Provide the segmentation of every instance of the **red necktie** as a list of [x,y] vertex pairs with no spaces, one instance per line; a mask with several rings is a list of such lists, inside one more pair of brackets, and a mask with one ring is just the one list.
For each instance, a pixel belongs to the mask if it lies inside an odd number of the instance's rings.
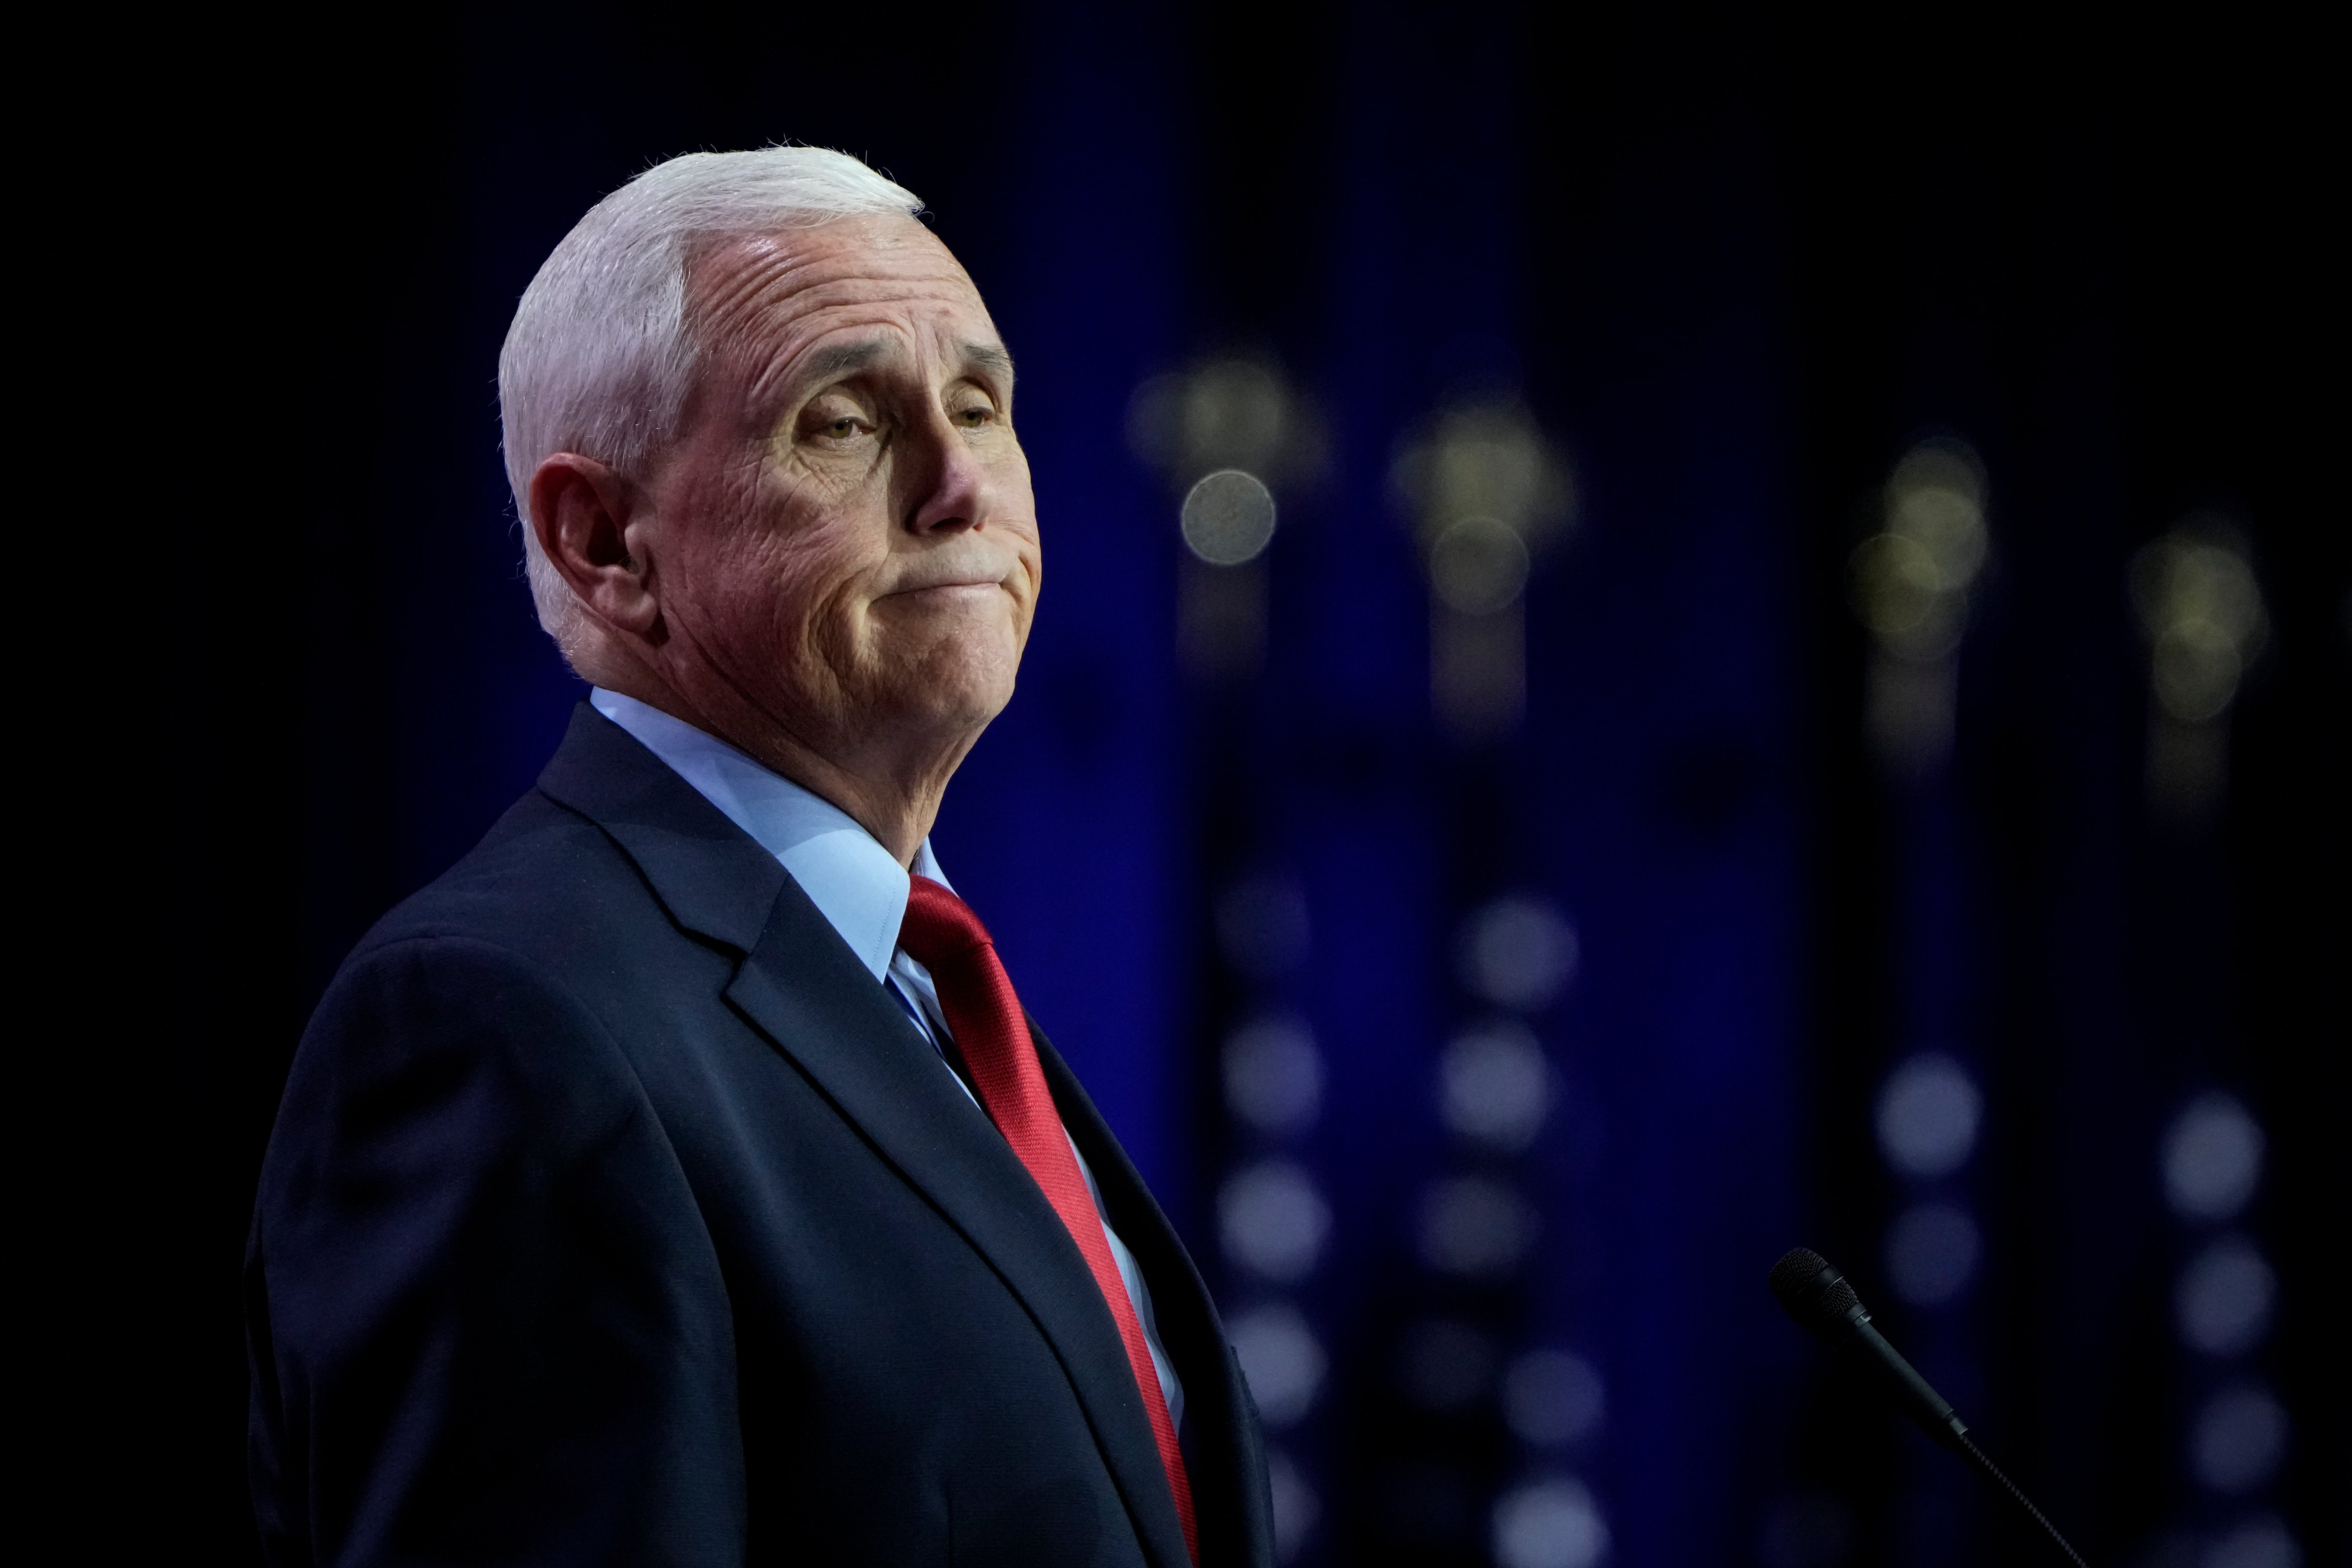
[[936,881],[916,875],[899,936],[899,946],[931,973],[943,1013],[982,1104],[1075,1239],[1118,1328],[1164,1465],[1189,1553],[1198,1563],[1197,1530],[1188,1476],[1167,1405],[1136,1310],[1110,1253],[1107,1235],[1045,1080],[1023,1009],[982,923],[957,896]]

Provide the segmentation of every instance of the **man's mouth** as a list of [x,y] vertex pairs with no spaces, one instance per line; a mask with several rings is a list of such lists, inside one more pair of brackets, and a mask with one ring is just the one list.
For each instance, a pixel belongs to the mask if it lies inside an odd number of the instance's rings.
[[1002,578],[980,578],[960,577],[931,583],[912,584],[892,591],[885,598],[979,598],[1003,590]]

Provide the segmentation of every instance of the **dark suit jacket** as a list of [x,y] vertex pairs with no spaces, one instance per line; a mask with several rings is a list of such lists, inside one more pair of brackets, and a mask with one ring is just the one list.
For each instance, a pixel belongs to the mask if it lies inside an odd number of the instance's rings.
[[[1080,1252],[1007,1144],[781,866],[635,740],[583,704],[539,784],[457,868],[387,917],[346,961],[303,1037],[269,1148],[247,1258],[252,1485],[268,1556],[275,1563],[1187,1564],[1157,1448],[1116,1327]],[[1205,1564],[1270,1563],[1269,1507],[1255,1416],[1207,1293],[1177,1237],[1067,1066],[1037,1037],[1047,1082],[1151,1289],[1160,1336],[1186,1389],[1184,1431]]]

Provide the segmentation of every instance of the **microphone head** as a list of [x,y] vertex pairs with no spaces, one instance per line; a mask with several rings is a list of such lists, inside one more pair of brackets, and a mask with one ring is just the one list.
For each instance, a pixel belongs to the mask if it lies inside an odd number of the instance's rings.
[[1769,1287],[1791,1319],[1809,1331],[1824,1338],[1833,1337],[1856,1321],[1869,1319],[1850,1283],[1820,1255],[1805,1248],[1795,1248],[1783,1255],[1768,1275]]

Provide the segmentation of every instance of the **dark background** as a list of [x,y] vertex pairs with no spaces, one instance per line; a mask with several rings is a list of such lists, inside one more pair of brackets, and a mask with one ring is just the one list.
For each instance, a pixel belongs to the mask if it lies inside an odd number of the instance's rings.
[[[494,358],[515,298],[552,244],[595,198],[659,157],[795,138],[862,154],[923,196],[1012,342],[1053,571],[1018,697],[965,767],[936,834],[941,858],[1237,1311],[1264,1290],[1219,1255],[1217,1192],[1251,1149],[1219,1107],[1216,1046],[1259,989],[1310,1024],[1328,1068],[1323,1119],[1287,1151],[1328,1198],[1335,1228],[1297,1301],[1331,1359],[1320,1397],[1277,1441],[1318,1506],[1307,1562],[1486,1562],[1490,1501],[1530,1479],[1577,1477],[1626,1564],[2036,1562],[2012,1521],[1780,1319],[1761,1276],[1795,1242],[1839,1259],[2008,1467],[2095,1563],[2196,1563],[2204,1539],[2275,1513],[2318,1563],[2347,1551],[2346,1416],[2323,1326],[2352,1311],[2326,1259],[2343,1234],[2347,601],[2339,96],[2315,41],[2247,19],[2107,28],[1984,18],[1811,26],[1680,15],[1202,5],[1172,13],[1046,5],[851,13],[594,5],[194,25],[149,38],[131,92],[92,61],[138,135],[133,180],[50,261],[68,271],[93,232],[133,323],[90,386],[136,392],[71,488],[90,509],[139,512],[153,634],[123,655],[149,692],[100,800],[132,834],[144,929],[168,932],[161,975],[112,978],[138,1024],[94,1071],[119,1115],[62,1168],[110,1224],[82,1232],[94,1321],[114,1325],[68,1429],[141,1500],[125,1523],[184,1554],[246,1558],[237,1255],[275,1098],[304,1016],[342,952],[390,905],[448,865],[536,774],[579,691],[531,621],[499,458]],[[1529,586],[1528,721],[1502,746],[1453,746],[1430,720],[1427,591],[1386,476],[1399,440],[1465,386],[1516,391],[1575,473],[1580,521]],[[1322,412],[1325,477],[1283,500],[1263,672],[1213,689],[1178,662],[1175,498],[1125,443],[1127,400],[1143,377],[1237,349],[1277,362]],[[1582,939],[1576,984],[1534,1020],[1566,1091],[1548,1130],[1507,1172],[1545,1228],[1509,1279],[1464,1295],[1414,1261],[1412,1220],[1424,1184],[1462,1167],[1431,1106],[1437,1047],[1474,1008],[1450,975],[1456,922],[1500,892],[1544,900]],[[1989,475],[1994,562],[1962,652],[1956,752],[1931,788],[1890,782],[1864,740],[1864,634],[1846,603],[1846,563],[1895,458],[1937,433],[1970,442]],[[2268,1132],[2265,1184],[2244,1222],[2282,1280],[2276,1326],[2248,1363],[2290,1412],[2284,1467],[2242,1499],[2200,1491],[2182,1456],[2209,1367],[2174,1342],[2171,1284],[2190,1243],[2163,1207],[2158,1142],[2189,1095],[2236,1094]],[[2273,630],[2231,718],[2227,801],[2202,828],[2162,831],[2142,798],[2147,666],[2123,584],[2132,551],[2200,508],[2227,512],[2246,536]],[[1984,1088],[1984,1134],[1963,1185],[1988,1250],[1958,1306],[1908,1313],[1879,1280],[1881,1237],[1903,1197],[1874,1145],[1870,1108],[1925,1008]],[[1433,1415],[1398,1392],[1401,1348],[1430,1312],[1508,1348],[1568,1345],[1602,1373],[1607,1417],[1565,1452],[1514,1445],[1487,1393]],[[1309,937],[1295,966],[1246,985],[1217,956],[1212,910],[1247,875],[1295,891]]]

